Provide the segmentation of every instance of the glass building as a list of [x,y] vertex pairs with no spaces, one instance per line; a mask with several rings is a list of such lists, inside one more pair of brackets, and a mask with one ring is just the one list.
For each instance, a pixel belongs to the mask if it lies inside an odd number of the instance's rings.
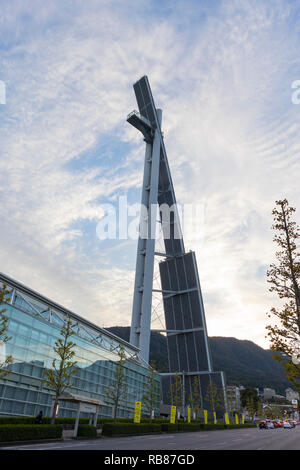
[[[118,417],[133,417],[135,401],[141,401],[148,382],[149,369],[138,360],[138,349],[134,346],[35,292],[5,275],[0,273],[0,288],[6,285],[9,291],[5,315],[9,318],[7,334],[10,338],[8,342],[0,345],[0,363],[11,354],[14,362],[8,367],[12,372],[0,379],[0,415],[34,416],[42,409],[44,416],[51,416],[53,390],[47,388],[42,381],[45,369],[52,368],[52,362],[55,357],[54,347],[66,318],[70,315],[72,319],[74,333],[71,337],[72,341],[76,343],[74,360],[77,361],[77,371],[72,384],[66,391],[71,393],[101,400],[106,405],[101,406],[100,416],[107,417],[112,417],[113,406],[105,388],[113,383],[116,364],[119,360],[118,352],[123,345],[126,356],[124,367],[126,390],[126,395],[119,405]],[[65,417],[75,417],[77,405],[63,401],[59,408],[58,416]],[[160,394],[160,383],[158,374],[156,378],[157,388],[157,398],[155,414],[159,416]],[[147,411],[142,407],[142,415],[147,415]]]

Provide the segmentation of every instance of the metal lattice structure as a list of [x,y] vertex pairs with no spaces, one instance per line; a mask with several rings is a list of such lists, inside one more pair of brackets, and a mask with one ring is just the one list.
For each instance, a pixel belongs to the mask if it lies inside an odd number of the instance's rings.
[[[212,379],[223,391],[225,386],[223,373],[213,371],[206,326],[204,308],[195,254],[194,252],[186,253],[176,204],[176,199],[161,128],[162,111],[155,106],[148,79],[145,75],[133,85],[139,111],[129,113],[127,121],[142,133],[146,144],[144,171],[141,202],[142,206],[138,244],[130,342],[140,349],[140,357],[145,363],[149,362],[154,259],[155,255],[163,258],[159,265],[160,270],[161,290],[163,301],[168,349],[169,373],[163,375],[163,390],[165,395],[174,374],[178,373],[185,381],[185,389],[191,390],[193,377],[198,377],[202,398],[202,404],[205,405],[205,390]],[[164,252],[155,252],[155,233],[157,206],[158,204],[164,239]],[[167,223],[164,215],[164,209],[168,209]]]
[[85,319],[34,291],[19,283],[2,273],[0,273],[0,290],[6,285],[9,292],[9,304],[16,307],[20,310],[37,317],[48,323],[49,323],[61,328],[66,322],[69,315],[72,319],[72,328],[76,335],[110,352],[118,352],[122,343],[127,357],[138,361],[138,349],[132,350],[132,346],[125,341],[117,337],[108,331],[101,328],[91,323]]

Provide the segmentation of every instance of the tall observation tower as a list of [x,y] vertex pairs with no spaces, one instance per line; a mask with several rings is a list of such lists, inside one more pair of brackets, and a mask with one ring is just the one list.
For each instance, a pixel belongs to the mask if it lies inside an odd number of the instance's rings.
[[[203,406],[207,406],[205,399],[207,386],[213,381],[216,386],[224,391],[225,387],[223,372],[213,372],[203,304],[195,253],[191,251],[186,254],[176,204],[176,199],[161,128],[162,122],[162,111],[156,108],[147,76],[144,76],[133,85],[139,111],[134,111],[128,115],[127,121],[141,132],[146,144],[142,196],[141,201],[142,205],[137,253],[130,343],[140,348],[140,359],[148,364],[150,343],[154,261],[154,256],[160,256],[162,260],[159,265],[165,320],[168,351],[169,373],[161,374],[164,398],[175,373],[182,376],[187,395],[192,388],[196,376],[198,382]],[[161,253],[155,251],[155,240],[157,213],[158,205],[163,234],[165,251]],[[226,396],[224,392],[225,407],[226,405]]]

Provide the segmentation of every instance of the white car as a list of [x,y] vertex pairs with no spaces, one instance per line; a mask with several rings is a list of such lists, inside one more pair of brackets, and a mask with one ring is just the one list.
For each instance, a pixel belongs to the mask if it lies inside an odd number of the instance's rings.
[[274,426],[273,422],[269,421],[267,421],[267,428],[270,429],[274,429]]
[[288,429],[292,428],[291,424],[287,421],[285,421],[283,425],[283,428],[290,428]]

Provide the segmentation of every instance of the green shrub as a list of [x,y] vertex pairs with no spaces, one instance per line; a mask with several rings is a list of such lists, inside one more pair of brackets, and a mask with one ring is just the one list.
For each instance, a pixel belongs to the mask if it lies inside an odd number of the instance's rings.
[[[0,419],[0,425],[5,424],[35,424],[35,415],[34,417],[6,416],[1,416]],[[75,424],[75,418],[68,417],[66,418],[62,417],[58,417],[55,421],[55,424]],[[40,424],[50,424],[51,422],[51,417],[46,416],[42,418],[42,423]],[[89,418],[80,418],[79,423],[82,424],[88,424],[89,420]]]
[[77,436],[80,437],[97,437],[97,430],[95,426],[85,425],[79,425],[78,428]]
[[114,422],[113,418],[106,418],[98,417],[97,422],[99,424],[112,423]]
[[246,424],[232,424],[226,425],[225,423],[224,427],[228,429],[241,428],[253,428],[257,427],[256,424],[248,423],[244,423]]
[[238,424],[233,424],[227,425],[221,422],[217,423],[218,424],[210,423],[206,424],[202,423],[196,423],[194,422],[190,423],[186,423],[180,422],[176,424],[162,424],[161,427],[162,431],[167,432],[176,432],[177,430],[183,432],[189,432],[206,430],[207,431],[212,430],[229,429],[242,428],[253,427],[257,427],[252,424],[244,424],[246,425]]
[[58,425],[35,425],[11,424],[9,425],[0,425],[0,442],[19,441],[61,438],[62,436],[62,427]]
[[21,417],[15,416],[17,417],[5,416],[1,416],[0,419],[0,425],[20,424],[35,424],[35,417]]
[[[75,424],[76,418],[65,418],[59,417],[55,419],[55,424]],[[89,418],[80,418],[78,423],[84,425],[89,423]],[[50,421],[52,420],[49,417]]]
[[206,430],[216,430],[225,429],[225,424],[223,423],[213,424],[215,423],[210,423],[208,424],[203,424],[203,428],[201,429]]
[[203,429],[204,424],[198,423],[178,423],[178,431],[198,431]]
[[178,423],[173,424],[169,423],[162,423],[161,426],[161,430],[164,432],[177,432],[178,430]]
[[110,435],[137,434],[141,434],[155,432],[160,432],[162,427],[158,424],[145,424],[123,423],[107,423],[103,425],[102,432],[103,435]]
[[[152,420],[152,424],[156,424],[167,423],[169,422],[169,419],[165,418],[153,418]],[[134,418],[117,418],[117,423],[128,423],[135,424],[134,422]],[[114,422],[113,418],[106,418],[98,417],[98,424],[112,423]],[[140,423],[143,424],[150,424],[150,419],[148,418],[141,418]]]
[[[153,418],[152,421],[153,424],[156,424],[169,423],[169,419],[165,418]],[[141,423],[150,423],[150,419],[148,418],[141,418]]]

